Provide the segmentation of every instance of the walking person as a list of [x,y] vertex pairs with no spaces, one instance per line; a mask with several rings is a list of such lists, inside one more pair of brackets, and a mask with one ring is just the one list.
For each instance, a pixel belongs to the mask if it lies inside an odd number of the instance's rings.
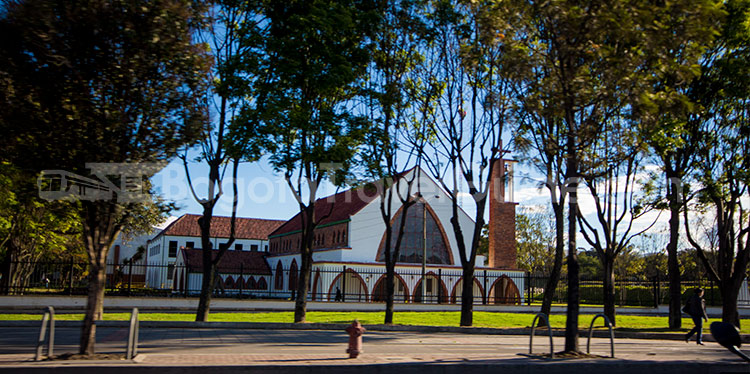
[[704,291],[700,288],[696,288],[693,295],[688,300],[682,311],[690,315],[695,325],[693,329],[686,335],[685,341],[688,343],[693,334],[697,333],[697,345],[703,345],[702,339],[703,331],[703,322],[708,320],[708,319],[705,307],[705,301],[703,298]]

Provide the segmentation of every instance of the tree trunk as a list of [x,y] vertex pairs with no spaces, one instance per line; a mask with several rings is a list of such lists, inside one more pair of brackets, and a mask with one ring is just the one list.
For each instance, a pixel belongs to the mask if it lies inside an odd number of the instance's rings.
[[[563,206],[558,204],[553,204],[553,208],[555,216],[556,234],[556,240],[555,257],[553,267],[545,286],[542,305],[541,312],[549,316],[551,311],[551,306],[561,275],[564,253],[564,223]],[[544,323],[540,319],[539,324]]]
[[[463,280],[461,300],[461,311],[460,326],[473,326],[473,296],[474,274],[474,264],[465,264],[463,267]],[[439,283],[436,287],[440,287]]]
[[213,250],[210,236],[211,224],[213,213],[213,207],[209,201],[204,207],[203,215],[198,221],[201,231],[202,260],[203,264],[203,274],[201,291],[198,308],[196,314],[196,321],[201,322],[207,321],[210,310],[210,305],[215,282],[215,268],[212,263],[213,259]]
[[395,266],[389,266],[386,270],[386,299],[385,318],[384,323],[388,325],[393,324],[394,308],[395,281]]
[[[309,246],[307,251],[303,251],[301,258],[301,262],[298,287],[295,303],[294,323],[302,323],[306,322],[306,309],[307,297],[312,266],[312,251]],[[346,290],[342,291],[346,293]],[[341,276],[346,276],[346,274]]]
[[[316,225],[314,212],[315,206],[313,202],[301,212],[303,230],[301,240],[301,263],[295,304],[294,323],[302,323],[306,322],[306,306],[313,260],[313,250],[312,245],[314,234],[314,230]],[[343,293],[347,292],[344,288]],[[346,276],[346,273],[341,276]]]
[[[669,304],[669,318],[668,325],[670,329],[680,329],[682,324],[681,299],[682,295],[681,286],[681,277],[678,259],[678,248],[680,220],[680,207],[676,199],[680,198],[676,191],[676,187],[672,186],[672,190],[670,194],[670,219],[669,223],[670,229],[670,235],[669,242],[667,246],[668,264],[669,294],[670,301]],[[668,177],[668,184],[672,178]]]
[[106,271],[106,264],[99,261],[90,261],[90,268],[87,303],[85,315],[81,337],[79,351],[80,354],[90,355],[95,353],[96,333],[96,328],[95,321],[102,319],[103,309],[103,303],[105,291]]
[[740,281],[735,283],[734,278],[720,283],[722,299],[722,321],[735,325],[739,330],[740,326],[740,320],[738,310],[738,304],[737,302],[741,285],[744,280],[744,276],[740,276]]
[[615,288],[614,265],[614,261],[611,256],[605,256],[602,258],[603,270],[603,302],[604,300],[603,312],[609,319],[612,325],[616,327],[615,314]]
[[82,201],[83,221],[83,236],[89,260],[89,279],[87,303],[80,341],[79,353],[89,355],[95,353],[96,331],[95,321],[102,319],[106,277],[106,261],[108,252],[121,230],[121,225],[117,222],[120,218],[122,208],[113,202],[96,202]]
[[13,276],[13,257],[11,248],[7,248],[2,263],[0,263],[0,294],[7,295],[12,295],[12,284],[11,280]]

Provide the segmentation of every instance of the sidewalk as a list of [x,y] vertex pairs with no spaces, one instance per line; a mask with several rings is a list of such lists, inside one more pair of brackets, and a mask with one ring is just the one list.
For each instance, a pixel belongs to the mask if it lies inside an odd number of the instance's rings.
[[[524,356],[529,352],[529,336],[441,333],[367,331],[364,336],[364,353],[357,359],[347,359],[346,348],[347,336],[343,331],[167,328],[142,328],[138,355],[134,361],[64,361],[32,362],[38,327],[1,327],[0,332],[0,372],[31,373],[54,371],[65,373],[172,373],[189,374],[210,371],[217,373],[263,372],[268,373],[389,373],[476,373],[487,372],[518,373],[541,372],[548,374],[573,372],[638,373],[749,373],[750,366],[714,342],[701,346],[680,341],[615,339],[615,358],[546,360]],[[97,350],[101,353],[124,353],[127,336],[127,328],[100,326],[98,330]],[[79,330],[72,327],[57,328],[55,353],[76,352]],[[593,338],[590,353],[605,356],[610,354],[609,339]],[[534,340],[534,353],[549,352],[549,337],[538,334]],[[562,350],[563,338],[554,337],[555,352]],[[586,351],[586,336],[579,340],[581,351]]]

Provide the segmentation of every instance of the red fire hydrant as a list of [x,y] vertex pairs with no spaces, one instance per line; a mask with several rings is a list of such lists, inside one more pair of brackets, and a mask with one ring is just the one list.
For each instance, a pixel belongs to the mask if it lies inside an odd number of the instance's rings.
[[362,347],[362,335],[366,329],[362,327],[359,321],[355,319],[351,326],[347,327],[345,331],[349,334],[349,339],[347,353],[349,353],[349,358],[357,358],[359,354],[363,352]]

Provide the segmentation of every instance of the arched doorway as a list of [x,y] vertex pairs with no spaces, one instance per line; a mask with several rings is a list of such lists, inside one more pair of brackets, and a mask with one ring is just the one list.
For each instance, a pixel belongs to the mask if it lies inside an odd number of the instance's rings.
[[495,304],[521,304],[521,299],[519,291],[513,280],[506,275],[503,275],[495,281],[490,289],[489,302]]
[[298,286],[298,268],[296,260],[294,258],[290,266],[289,275],[288,289],[291,290],[296,290]]
[[235,288],[235,284],[234,280],[232,276],[227,276],[227,277],[224,282],[224,287],[227,289],[231,289]]
[[[410,294],[406,283],[400,275],[395,274],[394,302],[407,302]],[[373,288],[372,297],[372,302],[385,302],[386,296],[386,276],[382,275],[378,280]]]
[[316,270],[313,283],[312,292],[312,301],[317,301],[317,300],[320,295],[322,291],[322,288],[320,276],[320,269],[316,269]]
[[282,290],[283,288],[284,281],[283,276],[283,267],[281,261],[279,260],[276,267],[274,281],[274,289],[278,290]]
[[[482,286],[479,282],[477,278],[474,278],[473,291],[474,303],[477,303],[477,301],[484,303],[484,290]],[[451,304],[459,303],[463,290],[463,276],[456,284],[453,288],[451,295]]]
[[[437,275],[434,272],[430,272],[425,275],[425,303],[431,303],[446,302],[448,298],[448,293],[447,288],[442,280],[438,279]],[[414,289],[412,298],[416,304],[417,303],[422,302],[422,280],[420,279],[417,283]]]
[[358,273],[351,269],[346,269],[346,272],[339,273],[331,284],[328,294],[328,301],[337,301],[337,294],[340,293],[343,299],[339,301],[358,302],[368,302],[368,289],[366,283]]

